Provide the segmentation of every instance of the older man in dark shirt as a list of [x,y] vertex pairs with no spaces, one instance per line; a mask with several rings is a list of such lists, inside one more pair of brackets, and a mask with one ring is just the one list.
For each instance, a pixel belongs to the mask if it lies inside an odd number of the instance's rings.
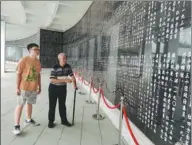
[[60,53],[58,56],[59,64],[55,64],[52,69],[50,78],[49,93],[49,111],[48,116],[49,122],[48,127],[51,128],[52,128],[56,125],[54,124],[55,118],[55,111],[57,100],[58,98],[59,106],[59,111],[61,119],[61,124],[62,124],[69,127],[72,125],[68,122],[66,112],[66,104],[65,106],[67,91],[67,83],[72,83],[73,81],[74,88],[77,89],[76,81],[74,76],[73,73],[72,69],[68,63],[67,65],[67,60],[65,55],[64,53]]

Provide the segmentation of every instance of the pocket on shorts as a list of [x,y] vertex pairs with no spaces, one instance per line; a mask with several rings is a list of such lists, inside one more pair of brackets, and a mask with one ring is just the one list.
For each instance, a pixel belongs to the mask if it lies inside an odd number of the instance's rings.
[[38,95],[37,92],[32,92],[33,97],[34,96],[37,96]]
[[30,94],[28,98],[27,102],[31,104],[35,104],[37,99],[37,92],[30,92]]
[[26,91],[22,90],[21,89],[21,93],[20,96],[25,97],[26,97]]
[[25,96],[19,95],[21,96],[17,96],[17,105],[24,105],[27,99]]

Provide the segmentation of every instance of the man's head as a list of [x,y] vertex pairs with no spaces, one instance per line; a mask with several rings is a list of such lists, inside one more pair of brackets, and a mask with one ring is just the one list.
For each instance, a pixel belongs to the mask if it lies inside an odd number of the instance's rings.
[[60,65],[64,66],[66,63],[67,59],[65,53],[60,53],[58,56],[58,58]]
[[31,44],[28,44],[27,48],[30,54],[31,55],[36,57],[39,56],[40,52],[39,46],[38,45],[34,43],[29,43]]

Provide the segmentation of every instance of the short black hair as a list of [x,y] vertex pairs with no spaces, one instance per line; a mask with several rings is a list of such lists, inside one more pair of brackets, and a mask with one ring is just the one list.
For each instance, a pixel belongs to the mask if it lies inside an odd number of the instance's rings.
[[27,45],[28,52],[31,48],[35,47],[39,47],[40,46],[35,43],[31,43]]

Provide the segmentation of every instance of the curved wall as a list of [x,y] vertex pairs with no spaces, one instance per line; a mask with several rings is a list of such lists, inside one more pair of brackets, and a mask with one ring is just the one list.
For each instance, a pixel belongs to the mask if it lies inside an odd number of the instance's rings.
[[[59,44],[63,44],[63,50],[68,56],[68,62],[80,71],[87,76],[94,75],[95,86],[98,87],[98,78],[106,81],[103,87],[105,95],[112,103],[117,104],[121,95],[125,96],[125,103],[130,119],[143,133],[157,145],[172,145],[178,142],[182,142],[187,145],[191,142],[191,87],[190,83],[191,77],[191,70],[190,66],[191,62],[191,22],[191,1],[180,1],[158,2],[154,1],[148,2],[126,2],[121,1],[115,2],[94,2],[84,16],[74,27],[67,31],[61,36],[62,40]],[[42,61],[44,65],[50,67],[52,66],[51,58],[47,55],[46,61]],[[55,59],[54,64],[56,60],[56,53],[63,51],[58,49],[52,49]],[[121,88],[120,92],[114,93],[112,92]],[[46,47],[42,48],[46,53]],[[52,41],[50,36],[48,40]]]
[[37,43],[39,46],[40,40],[40,34],[38,31],[38,33],[34,35],[24,39],[12,41],[6,41],[5,56],[6,61],[11,61],[15,62],[19,61],[21,57],[28,55],[27,46],[30,43]]

